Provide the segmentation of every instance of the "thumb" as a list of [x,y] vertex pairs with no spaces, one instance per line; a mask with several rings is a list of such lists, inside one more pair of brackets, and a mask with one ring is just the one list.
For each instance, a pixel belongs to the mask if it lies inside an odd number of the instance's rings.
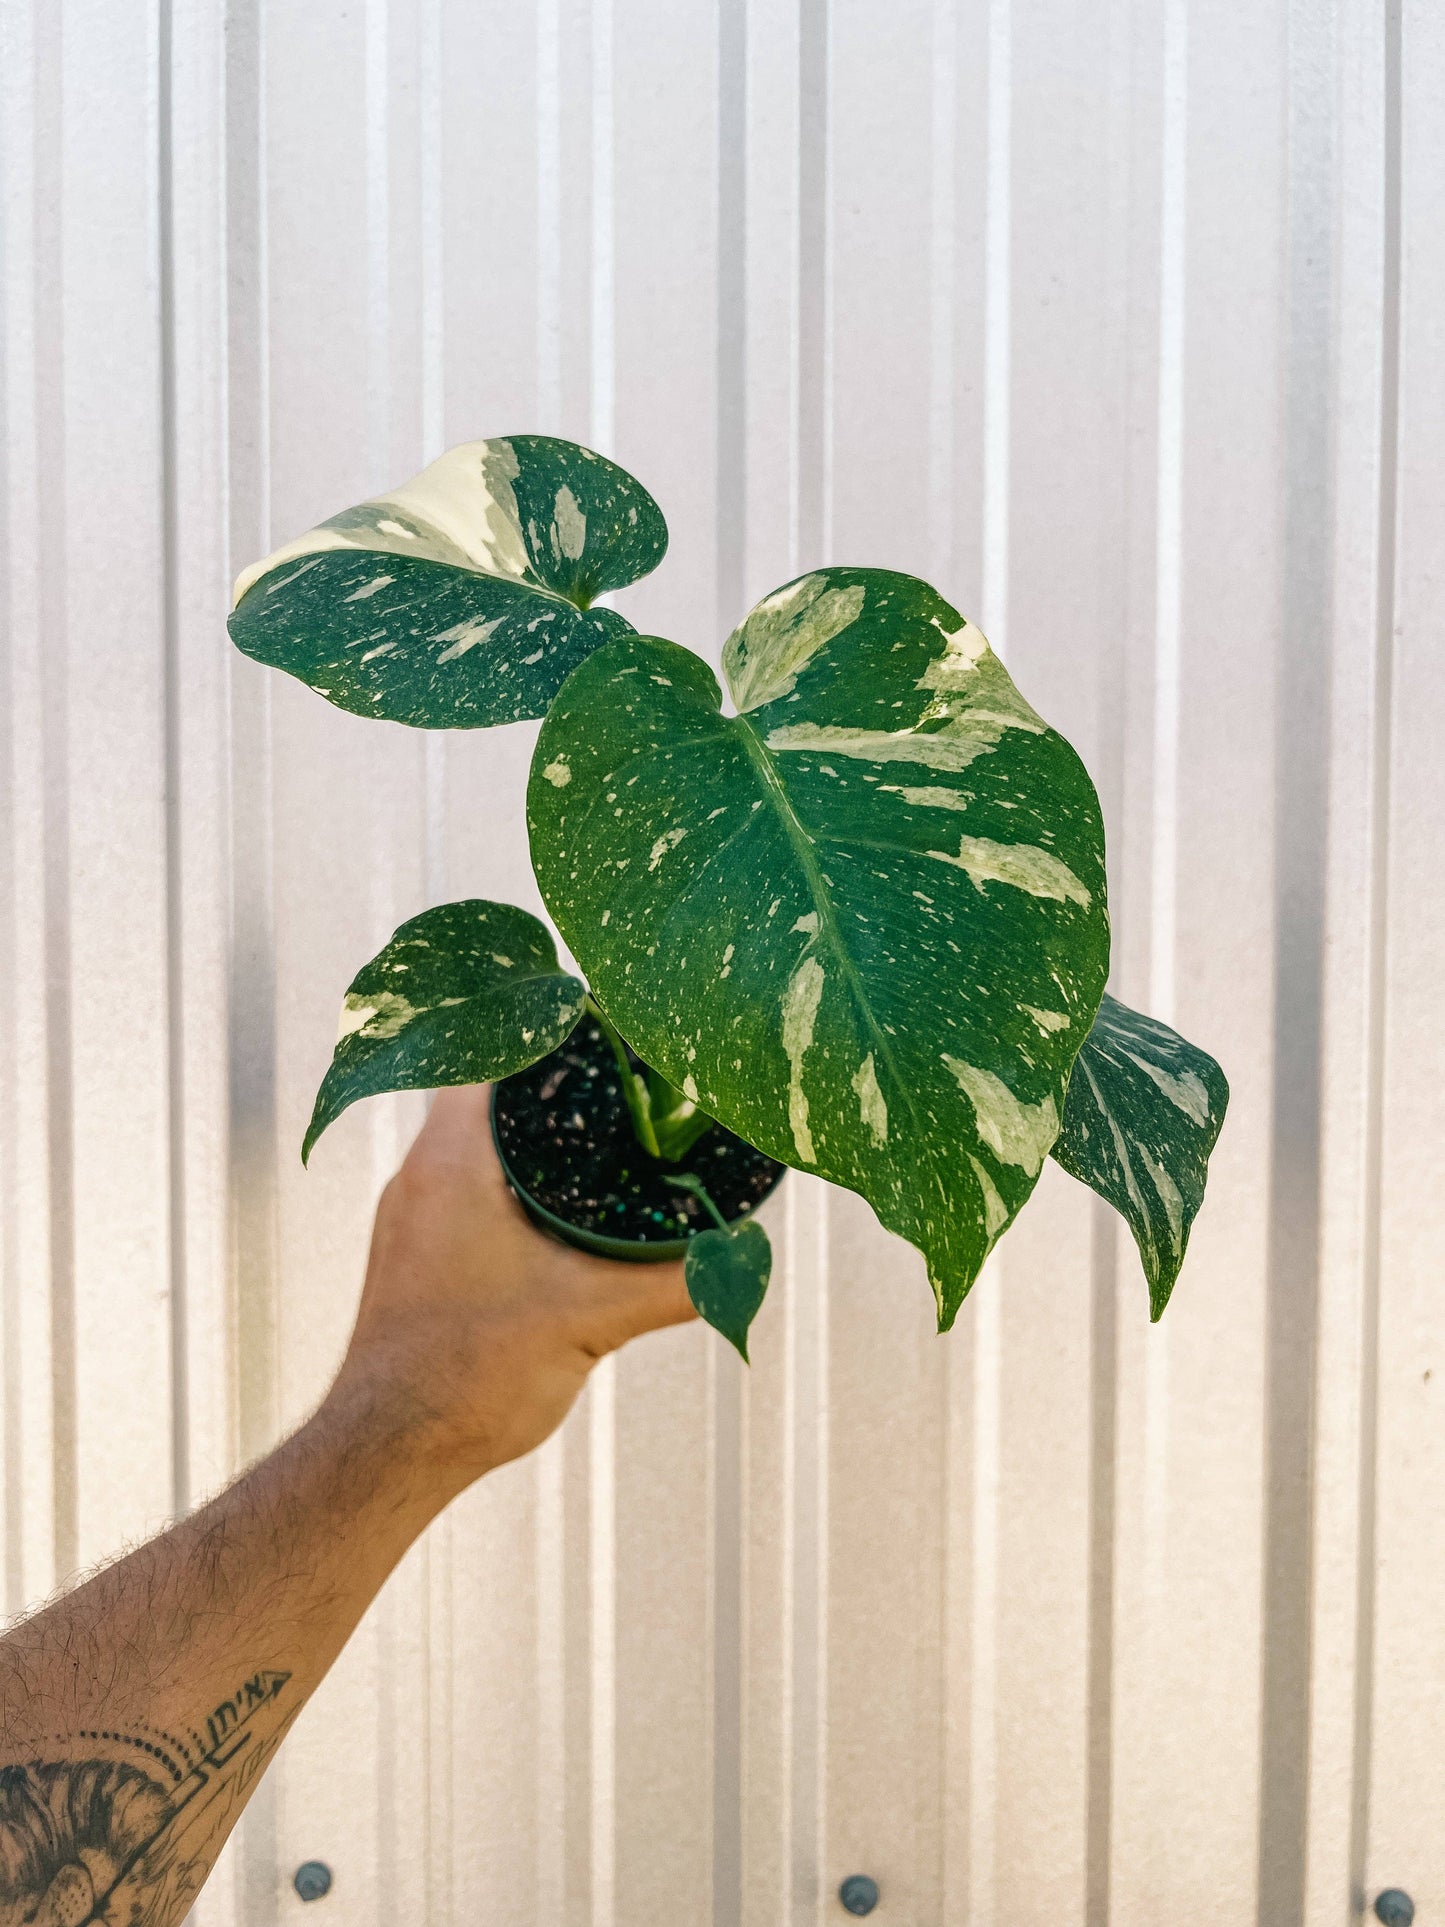
[[491,1131],[490,1110],[492,1087],[489,1083],[441,1088],[434,1093],[425,1120],[407,1155],[406,1164],[463,1164],[473,1169],[481,1168],[498,1169]]

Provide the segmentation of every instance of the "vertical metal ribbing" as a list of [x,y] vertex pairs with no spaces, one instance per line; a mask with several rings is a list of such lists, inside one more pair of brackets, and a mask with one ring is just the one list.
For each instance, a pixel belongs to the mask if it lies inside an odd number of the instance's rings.
[[[228,1063],[232,1281],[236,1371],[234,1423],[238,1456],[244,1460],[266,1448],[278,1425],[277,1298],[279,1283],[276,1116],[276,1015],[271,685],[231,654],[228,727],[231,898],[228,969]],[[226,326],[227,346],[226,447],[228,571],[271,546],[265,36],[262,0],[231,0],[225,44],[224,115]],[[278,1917],[279,1783],[272,1775],[257,1789],[241,1825],[238,1913],[259,1927],[271,1927]]]
[[[589,1749],[591,1770],[588,1861],[592,1927],[616,1927],[617,1819],[617,1360],[608,1357],[594,1370],[587,1394],[587,1474],[589,1587]],[[591,0],[591,224],[590,403],[592,441],[602,452],[613,454],[616,441],[615,168],[613,0]]]
[[1272,1927],[1302,1923],[1309,1716],[1312,1444],[1320,1247],[1326,810],[1328,779],[1327,699],[1333,655],[1330,602],[1333,494],[1331,489],[1336,49],[1333,14],[1294,4],[1289,13],[1286,197],[1288,276],[1284,404],[1283,606],[1276,691],[1274,1068],[1267,1329],[1266,1489],[1258,1918]]
[[172,0],[158,0],[157,155],[157,282],[159,298],[160,372],[161,548],[163,574],[163,624],[167,1047],[168,1063],[169,1300],[170,1304],[172,1505],[178,1515],[192,1504],[190,1424],[190,1322],[188,1312],[188,1217],[187,1210],[184,925],[183,908],[182,683],[179,560],[178,443],[175,194],[175,54]]
[[829,0],[799,0],[799,107],[797,284],[795,322],[794,524],[797,568],[807,568],[827,560],[828,257],[829,51]]
[[[720,640],[742,616],[746,552],[747,290],[746,286],[747,78],[747,0],[717,0],[716,286],[716,610],[712,632]],[[712,1408],[712,1591],[713,1927],[741,1927],[743,1903],[743,1803],[744,1449],[748,1387],[736,1359],[714,1344],[709,1361]]]
[[72,1030],[71,884],[68,648],[65,592],[67,543],[65,440],[65,373],[61,300],[64,209],[61,192],[64,100],[62,86],[63,40],[60,11],[38,5],[35,12],[35,171],[37,202],[54,211],[50,219],[37,223],[35,245],[36,386],[41,399],[36,446],[40,599],[38,612],[43,666],[43,831],[45,874],[44,910],[47,994],[47,1108],[49,1168],[54,1574],[61,1579],[76,1568],[78,1543]]
[[1388,1007],[1392,773],[1399,512],[1403,127],[1403,0],[1385,0],[1384,23],[1383,246],[1381,264],[1381,351],[1379,413],[1379,482],[1372,717],[1366,1060],[1364,1291],[1362,1318],[1358,1573],[1355,1667],[1356,1691],[1350,1860],[1352,1898],[1361,1891],[1366,1869],[1370,1817],[1373,1722],[1380,1308],[1387,1015]]

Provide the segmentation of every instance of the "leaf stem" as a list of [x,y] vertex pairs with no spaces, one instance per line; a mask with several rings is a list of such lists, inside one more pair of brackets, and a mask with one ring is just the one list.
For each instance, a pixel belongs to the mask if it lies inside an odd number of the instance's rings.
[[729,1233],[735,1228],[721,1214],[701,1180],[691,1173],[665,1174],[664,1181],[674,1187],[687,1191],[701,1202],[719,1230]]
[[609,1040],[614,1054],[637,1140],[647,1154],[664,1162],[678,1162],[715,1122],[659,1072],[644,1063],[635,1070],[629,1047],[590,992],[585,1006]]
[[663,1158],[670,1162],[679,1162],[697,1141],[712,1127],[714,1120],[659,1072],[649,1066],[646,1072],[654,1126]]
[[640,1145],[650,1156],[660,1159],[662,1155],[653,1121],[650,1096],[645,1077],[633,1069],[626,1043],[590,992],[586,1000],[586,1010],[595,1020],[610,1042],[618,1066],[623,1094],[629,1109],[635,1134]]

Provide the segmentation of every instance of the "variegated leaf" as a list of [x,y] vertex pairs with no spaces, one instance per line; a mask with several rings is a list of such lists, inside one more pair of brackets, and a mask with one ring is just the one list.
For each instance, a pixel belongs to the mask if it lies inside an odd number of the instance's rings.
[[1051,1153],[1064,1169],[1087,1184],[1124,1216],[1134,1234],[1148,1283],[1152,1320],[1161,1317],[1182,1265],[1193,1223],[1204,1197],[1209,1158],[1222,1127],[1229,1096],[1228,1082],[1218,1062],[1165,1025],[1133,1010],[1106,994],[1092,1029],[1076,1061],[1067,1094],[1062,1128]]
[[1109,960],[1102,829],[1095,790],[1073,750],[1025,703],[979,631],[918,579],[880,570],[825,569],[771,595],[728,641],[723,660],[739,715],[723,716],[713,673],[692,654],[658,638],[622,637],[581,664],[560,693],[541,731],[528,790],[533,859],[549,908],[608,1014],[637,1051],[706,1111],[771,1155],[855,1189],[927,1257],[943,1327],[951,1323],[989,1248],[1028,1196],[1059,1127],[1069,1069],[1098,1007]]
[[360,970],[346,993],[333,1060],[322,1083],[303,1145],[304,1162],[321,1133],[354,1101],[372,1094],[486,1082],[522,1070],[559,1045],[571,1032],[581,1015],[587,987],[561,969],[551,935],[537,918],[517,907],[485,900],[466,900],[432,908],[400,926],[382,951]]
[[447,452],[405,486],[332,517],[241,575],[229,631],[243,653],[292,673],[344,710],[424,727],[476,727],[541,716],[570,670],[601,643],[632,628],[619,613],[589,607],[596,595],[634,582],[655,567],[667,547],[666,525],[651,495],[619,466],[570,442],[530,435],[465,444]]

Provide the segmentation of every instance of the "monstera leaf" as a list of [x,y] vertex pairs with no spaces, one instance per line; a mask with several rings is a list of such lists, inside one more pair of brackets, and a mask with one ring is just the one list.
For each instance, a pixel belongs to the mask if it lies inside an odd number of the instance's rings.
[[433,908],[401,925],[381,952],[360,970],[346,993],[333,1060],[322,1083],[303,1145],[304,1162],[321,1133],[355,1100],[372,1094],[484,1082],[523,1069],[563,1042],[580,1018],[587,987],[560,969],[552,937],[536,917],[511,905],[472,899]]
[[534,865],[549,908],[609,1017],[636,1051],[704,1109],[769,1154],[861,1192],[884,1223],[923,1250],[946,1329],[995,1240],[1027,1198],[1059,1129],[1071,1065],[1094,1020],[1109,964],[1102,828],[1095,790],[1074,752],[1024,701],[978,630],[918,579],[880,570],[828,569],[795,581],[760,604],[728,641],[723,662],[738,715],[724,716],[714,674],[691,653],[657,637],[623,636],[575,669],[543,723],[527,795]]
[[1148,1282],[1152,1320],[1161,1317],[1182,1265],[1192,1224],[1203,1200],[1209,1158],[1222,1126],[1229,1094],[1226,1076],[1214,1059],[1163,1024],[1138,1013],[1105,994],[1094,1025],[1075,1063],[1064,1109],[1063,1126],[1051,1153],[1063,1168],[1095,1190],[1125,1217],[1134,1235]]
[[667,548],[666,524],[650,494],[620,467],[573,443],[532,435],[465,444],[453,449],[394,492],[336,515],[241,575],[229,632],[243,653],[293,674],[344,710],[424,727],[476,727],[541,716],[568,673],[598,645],[632,628],[617,612],[589,607],[599,593],[631,584],[656,566]]

